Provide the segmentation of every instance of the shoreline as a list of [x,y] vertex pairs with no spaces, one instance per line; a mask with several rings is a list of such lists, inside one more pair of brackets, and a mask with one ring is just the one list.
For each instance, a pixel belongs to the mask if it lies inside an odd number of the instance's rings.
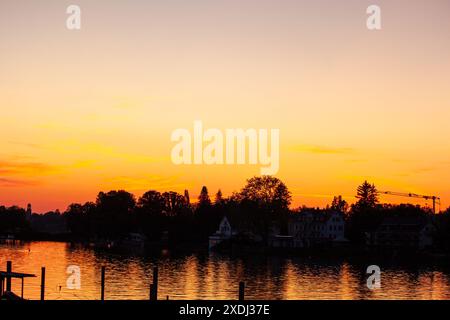
[[423,265],[428,266],[437,265],[450,267],[450,255],[445,253],[423,251],[423,252],[395,250],[388,250],[381,248],[370,248],[361,246],[333,247],[309,248],[276,248],[252,246],[245,246],[233,245],[233,247],[226,250],[208,250],[207,244],[202,242],[192,242],[180,244],[168,244],[160,242],[154,242],[142,247],[125,246],[109,248],[93,245],[87,241],[79,241],[69,240],[62,237],[43,237],[39,239],[32,239],[26,238],[10,240],[0,239],[0,245],[10,245],[14,246],[22,243],[45,242],[64,243],[74,247],[80,247],[103,253],[117,254],[134,256],[135,255],[146,257],[155,256],[161,256],[163,253],[175,256],[197,255],[202,256],[206,256],[211,254],[229,259],[256,258],[265,258],[269,257],[287,259],[305,258],[305,260],[328,260],[334,262],[366,263],[371,261],[375,264],[376,261],[398,266],[407,265]]

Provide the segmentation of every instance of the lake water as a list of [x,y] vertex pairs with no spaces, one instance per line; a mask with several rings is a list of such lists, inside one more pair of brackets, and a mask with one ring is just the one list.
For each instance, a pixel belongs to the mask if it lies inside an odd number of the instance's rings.
[[[148,300],[153,268],[157,263],[159,267],[159,298],[180,299],[237,299],[239,281],[246,281],[246,299],[450,299],[450,271],[434,266],[394,267],[381,263],[381,288],[372,290],[367,289],[366,281],[368,276],[365,272],[368,264],[323,259],[287,258],[268,256],[235,258],[214,254],[190,255],[175,256],[164,250],[157,256],[122,255],[99,251],[65,243],[49,242],[16,242],[16,244],[0,244],[0,270],[6,270],[6,261],[10,260],[13,264],[13,271],[37,274],[37,278],[25,279],[24,297],[28,299],[40,299],[40,274],[42,265],[46,267],[46,300],[100,299],[101,266],[107,266],[105,296],[107,300],[121,299]],[[69,289],[66,283],[68,278],[67,267],[73,265],[79,266],[81,273],[81,289]],[[13,279],[13,291],[20,295],[21,282]]]

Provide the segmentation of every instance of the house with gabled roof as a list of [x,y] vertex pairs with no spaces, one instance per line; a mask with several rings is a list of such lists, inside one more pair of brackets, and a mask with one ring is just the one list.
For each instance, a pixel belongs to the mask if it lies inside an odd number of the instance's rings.
[[223,241],[231,239],[236,233],[233,229],[228,218],[224,216],[221,221],[218,229],[214,234],[209,237],[209,249],[212,249]]
[[321,244],[332,243],[345,242],[347,241],[344,236],[345,228],[345,222],[343,214],[336,211],[325,210],[321,211],[304,211],[292,216],[288,226],[289,235],[293,237],[293,247],[306,248]]

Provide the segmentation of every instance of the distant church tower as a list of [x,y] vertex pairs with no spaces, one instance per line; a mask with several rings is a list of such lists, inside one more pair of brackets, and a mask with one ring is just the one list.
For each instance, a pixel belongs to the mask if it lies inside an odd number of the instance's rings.
[[27,205],[26,216],[26,220],[29,221],[31,220],[32,214],[32,208],[31,204],[29,204]]

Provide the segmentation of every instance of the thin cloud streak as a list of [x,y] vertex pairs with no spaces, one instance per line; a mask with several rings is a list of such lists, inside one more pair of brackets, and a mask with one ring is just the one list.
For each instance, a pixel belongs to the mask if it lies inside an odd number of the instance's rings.
[[35,181],[20,180],[16,179],[0,178],[0,187],[27,187],[40,185],[42,183]]
[[315,145],[299,145],[291,148],[292,151],[300,152],[304,153],[323,154],[353,154],[357,151],[356,150],[351,148],[338,147],[334,147]]
[[9,175],[32,174],[39,174],[52,172],[58,169],[54,166],[43,163],[37,162],[31,162],[9,161],[4,161],[0,160],[0,174],[5,175]]

